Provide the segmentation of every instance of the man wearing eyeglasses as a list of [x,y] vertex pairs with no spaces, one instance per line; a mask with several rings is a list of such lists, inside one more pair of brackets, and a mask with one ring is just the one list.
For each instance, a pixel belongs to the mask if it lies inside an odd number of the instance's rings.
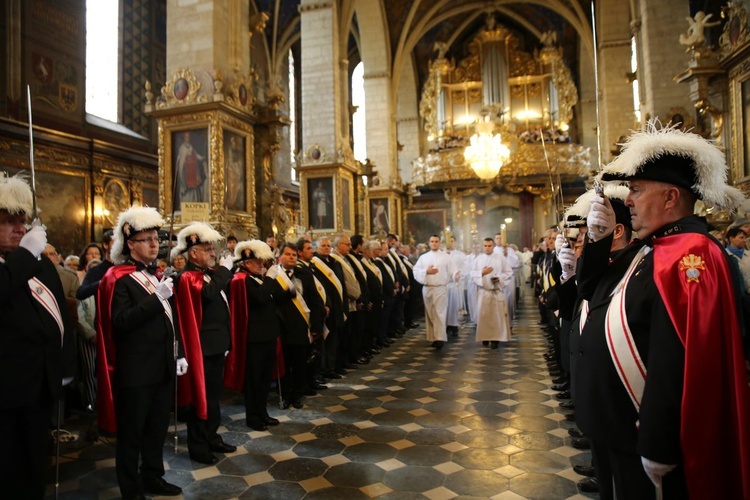
[[116,265],[109,269],[100,283],[97,298],[98,323],[97,328],[98,422],[101,430],[117,433],[116,474],[123,499],[144,499],[146,493],[168,496],[180,495],[182,489],[165,481],[162,454],[174,391],[175,374],[184,375],[188,369],[183,355],[174,301],[172,278],[157,280],[155,263],[159,250],[158,229],[165,223],[155,208],[133,207],[120,214],[114,235],[110,258]]

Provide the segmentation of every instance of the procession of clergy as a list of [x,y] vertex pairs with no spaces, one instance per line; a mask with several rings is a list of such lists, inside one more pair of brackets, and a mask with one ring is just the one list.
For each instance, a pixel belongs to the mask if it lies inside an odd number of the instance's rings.
[[[465,312],[476,326],[476,340],[495,350],[511,338],[511,318],[531,260],[536,264],[540,314],[552,346],[547,356],[550,365],[568,374],[579,430],[589,438],[601,498],[750,498],[750,399],[743,355],[748,297],[736,263],[709,233],[705,220],[693,214],[694,201],[730,211],[744,201],[740,192],[726,183],[727,168],[723,152],[701,137],[671,128],[651,128],[631,135],[618,158],[604,168],[600,180],[616,183],[584,195],[566,214],[565,226],[579,225],[576,234],[551,228],[534,257],[487,237],[471,257],[455,249],[451,238],[443,251],[439,235],[430,236],[428,249],[413,263],[392,234],[383,243],[356,235],[318,238],[315,251],[307,238],[275,248],[273,239],[244,241],[217,255],[223,237],[206,223],[194,222],[180,230],[170,256],[186,256],[187,266],[176,273],[156,267],[163,219],[155,208],[133,207],[120,214],[105,261],[86,275],[83,284],[96,290],[98,424],[102,431],[117,433],[116,475],[123,498],[181,494],[181,488],[165,481],[162,452],[175,393],[178,407],[187,408],[188,451],[192,460],[213,465],[218,454],[237,450],[217,433],[220,423],[219,397],[223,385],[244,393],[247,426],[258,431],[280,423],[267,412],[269,392],[275,379],[283,408],[303,408],[304,396],[326,389],[325,380],[341,378],[404,335],[423,299],[427,339],[438,352],[458,330]],[[46,439],[52,407],[71,378],[72,326],[58,274],[44,252],[46,227],[30,220],[36,211],[29,185],[17,176],[0,181],[0,357],[0,427],[9,441],[0,452],[0,480],[10,498],[43,498]]]

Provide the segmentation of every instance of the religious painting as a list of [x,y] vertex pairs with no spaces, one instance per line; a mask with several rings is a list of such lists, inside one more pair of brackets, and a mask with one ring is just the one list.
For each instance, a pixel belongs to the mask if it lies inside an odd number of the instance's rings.
[[386,235],[392,231],[391,226],[389,199],[387,198],[372,198],[369,200],[371,227],[371,233],[375,235]]
[[245,156],[245,140],[243,136],[225,129],[223,136],[225,171],[225,205],[228,210],[242,211],[246,211],[246,179]]
[[439,209],[433,210],[417,210],[406,213],[406,233],[404,236],[404,241],[412,241],[416,244],[422,243],[427,244],[431,235],[436,234],[440,235],[444,230],[446,226],[446,217],[445,210]]
[[179,212],[182,202],[193,202],[210,203],[210,169],[208,153],[208,129],[193,129],[172,132],[172,168],[173,176],[174,210]]
[[103,196],[103,203],[105,211],[105,221],[111,227],[115,226],[120,213],[130,208],[131,202],[128,189],[122,180],[116,179],[109,179],[105,184]]
[[333,177],[318,177],[307,179],[308,205],[308,227],[316,231],[329,229],[331,230],[335,229],[334,220],[334,213],[335,209],[333,191]]
[[[39,219],[47,228],[47,239],[56,249],[62,255],[78,254],[88,241],[87,230],[89,222],[87,212],[88,200],[87,195],[88,191],[87,180],[84,174],[70,174],[59,172],[49,172],[36,169],[36,182],[37,204],[39,211]],[[3,166],[9,175],[14,175],[21,170]],[[30,173],[25,169],[27,179],[30,184]]]
[[352,230],[351,217],[351,202],[350,198],[351,194],[350,182],[349,179],[342,178],[341,193],[342,205],[342,221],[343,229],[348,230]]

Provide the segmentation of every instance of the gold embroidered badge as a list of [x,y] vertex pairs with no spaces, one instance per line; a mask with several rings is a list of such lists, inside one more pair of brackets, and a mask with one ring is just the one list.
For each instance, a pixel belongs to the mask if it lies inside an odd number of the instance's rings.
[[693,254],[690,254],[683,257],[683,258],[679,264],[679,270],[686,272],[687,281],[699,283],[700,273],[701,270],[705,270],[704,262],[701,257]]

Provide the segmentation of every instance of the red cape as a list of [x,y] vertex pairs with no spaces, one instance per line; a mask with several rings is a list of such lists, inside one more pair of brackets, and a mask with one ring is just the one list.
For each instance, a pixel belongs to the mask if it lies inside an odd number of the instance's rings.
[[113,296],[116,283],[120,278],[130,275],[137,269],[133,265],[117,265],[110,268],[100,282],[97,292],[96,304],[97,354],[96,362],[97,368],[97,418],[99,428],[109,433],[115,433],[117,429],[112,379],[116,368],[116,349],[113,337],[111,309]]
[[197,271],[183,271],[179,278],[179,285],[175,289],[174,295],[177,308],[177,313],[183,344],[184,354],[189,367],[186,376],[179,377],[177,381],[178,397],[178,406],[192,405],[195,409],[197,417],[203,420],[207,420],[207,407],[202,349],[200,339],[200,329],[202,322],[202,300],[201,295],[204,282],[204,273]]
[[247,297],[245,280],[249,274],[240,272],[233,276],[230,286],[230,309],[231,349],[226,360],[223,382],[225,387],[238,391],[242,391],[244,387],[246,359],[247,327],[248,323],[247,308]]
[[[690,498],[750,498],[750,394],[744,364],[741,336],[732,278],[724,251],[706,236],[698,233],[683,233],[654,239],[654,280],[674,326],[685,348],[684,384],[682,397],[680,438],[688,490]],[[685,257],[692,255],[700,258],[705,269],[699,268],[699,282],[688,281],[687,269],[695,266],[697,261],[687,262],[688,268],[680,265]]]
[[[243,391],[245,379],[248,326],[248,309],[246,281],[249,275],[244,272],[237,272],[230,283],[230,320],[232,347],[227,357],[223,381],[225,387],[239,391]],[[281,339],[277,337],[275,367],[273,373],[273,380],[277,379],[277,373],[282,377],[285,373],[285,366]]]

